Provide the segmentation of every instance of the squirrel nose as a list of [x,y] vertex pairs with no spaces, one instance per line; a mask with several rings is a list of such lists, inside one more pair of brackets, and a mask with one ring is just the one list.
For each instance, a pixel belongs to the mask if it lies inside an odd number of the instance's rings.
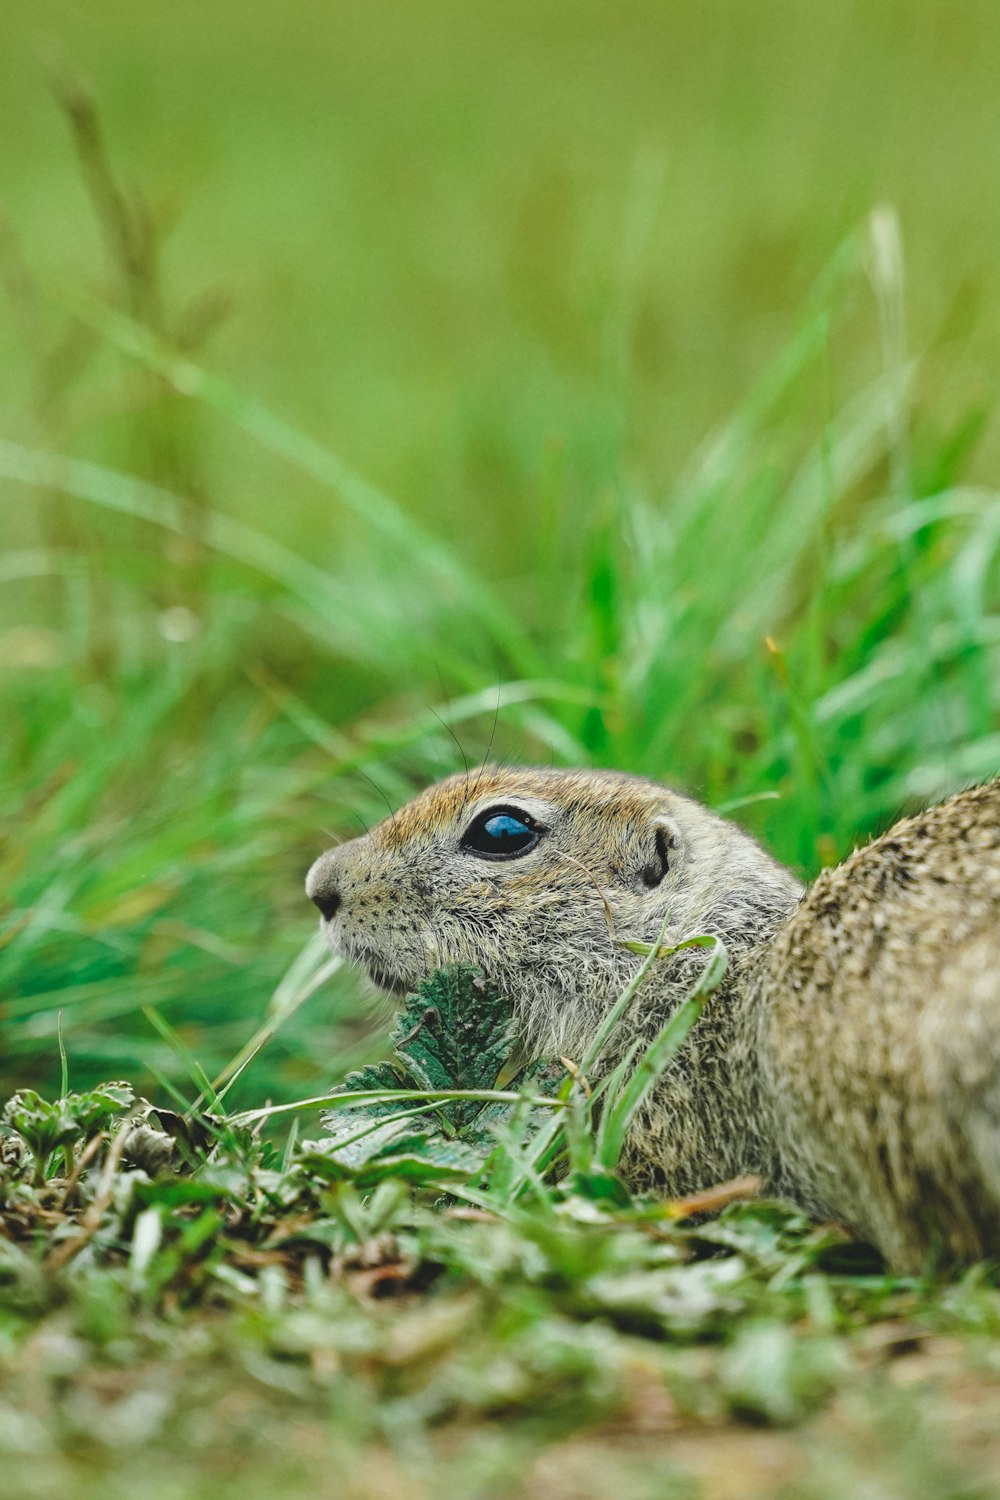
[[342,903],[342,899],[340,894],[334,886],[330,885],[310,893],[311,899],[319,910],[324,920],[329,921],[333,919]]
[[306,894],[315,904],[326,921],[332,921],[342,904],[342,897],[335,878],[335,868],[334,851],[329,851],[313,864],[306,877]]

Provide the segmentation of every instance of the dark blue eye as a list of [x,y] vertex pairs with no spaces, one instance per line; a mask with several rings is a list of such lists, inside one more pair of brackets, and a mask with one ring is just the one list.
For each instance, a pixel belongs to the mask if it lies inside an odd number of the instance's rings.
[[536,846],[542,831],[530,815],[513,808],[494,808],[481,813],[468,828],[462,840],[462,850],[485,858],[504,859],[525,854]]

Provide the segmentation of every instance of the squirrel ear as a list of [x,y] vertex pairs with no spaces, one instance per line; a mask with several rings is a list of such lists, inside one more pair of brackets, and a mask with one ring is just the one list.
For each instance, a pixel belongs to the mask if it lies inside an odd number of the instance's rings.
[[653,826],[653,847],[650,860],[642,869],[641,876],[644,885],[650,888],[655,888],[660,884],[667,873],[670,861],[670,853],[679,847],[680,840],[678,828],[670,819],[663,817],[656,820]]

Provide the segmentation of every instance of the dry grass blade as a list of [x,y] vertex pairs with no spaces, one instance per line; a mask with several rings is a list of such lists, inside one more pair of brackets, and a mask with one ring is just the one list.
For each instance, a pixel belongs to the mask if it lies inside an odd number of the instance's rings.
[[714,1214],[730,1204],[759,1196],[761,1186],[760,1177],[749,1175],[709,1187],[697,1193],[671,1200],[664,1205],[663,1213],[667,1218],[678,1220],[700,1215]]
[[53,1274],[61,1270],[83,1250],[100,1228],[113,1196],[116,1175],[120,1168],[128,1140],[128,1132],[123,1123],[116,1133],[107,1152],[92,1202],[88,1206],[80,1221],[80,1234],[57,1243],[49,1252],[44,1261],[46,1271]]

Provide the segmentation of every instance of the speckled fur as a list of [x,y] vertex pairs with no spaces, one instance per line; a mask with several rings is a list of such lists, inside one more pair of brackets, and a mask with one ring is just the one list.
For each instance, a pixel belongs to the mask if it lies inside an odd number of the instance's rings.
[[1000,1253],[1000,783],[993,781],[905,821],[816,881],[792,919],[780,930],[759,971],[753,992],[759,1017],[759,1053],[780,1164],[778,1184],[815,1213],[835,1213],[880,1246],[893,1265],[916,1273],[931,1255],[963,1262]]
[[[612,936],[601,893],[611,908],[617,939],[652,940],[669,910],[668,941],[704,931],[722,936],[731,955],[728,977],[634,1124],[621,1169],[634,1186],[676,1196],[749,1171],[818,1215],[838,1216],[874,1240],[900,1269],[915,1270],[937,1249],[965,1260],[1000,1248],[1000,982],[996,968],[1000,862],[1000,789],[995,785],[970,792],[897,827],[817,882],[808,892],[741,829],[661,785],[612,772],[489,769],[433,786],[370,833],[321,856],[308,875],[312,896],[336,890],[341,905],[326,929],[332,945],[363,965],[382,986],[409,989],[444,962],[474,963],[512,1003],[530,1055],[577,1057],[641,960]],[[656,965],[601,1064],[609,1068],[636,1038],[651,1038],[694,981],[705,955],[690,954]],[[478,812],[506,803],[530,812],[548,830],[532,853],[507,861],[484,861],[460,849],[462,836]],[[644,878],[656,856],[657,829],[669,843],[666,874],[652,889]]]

